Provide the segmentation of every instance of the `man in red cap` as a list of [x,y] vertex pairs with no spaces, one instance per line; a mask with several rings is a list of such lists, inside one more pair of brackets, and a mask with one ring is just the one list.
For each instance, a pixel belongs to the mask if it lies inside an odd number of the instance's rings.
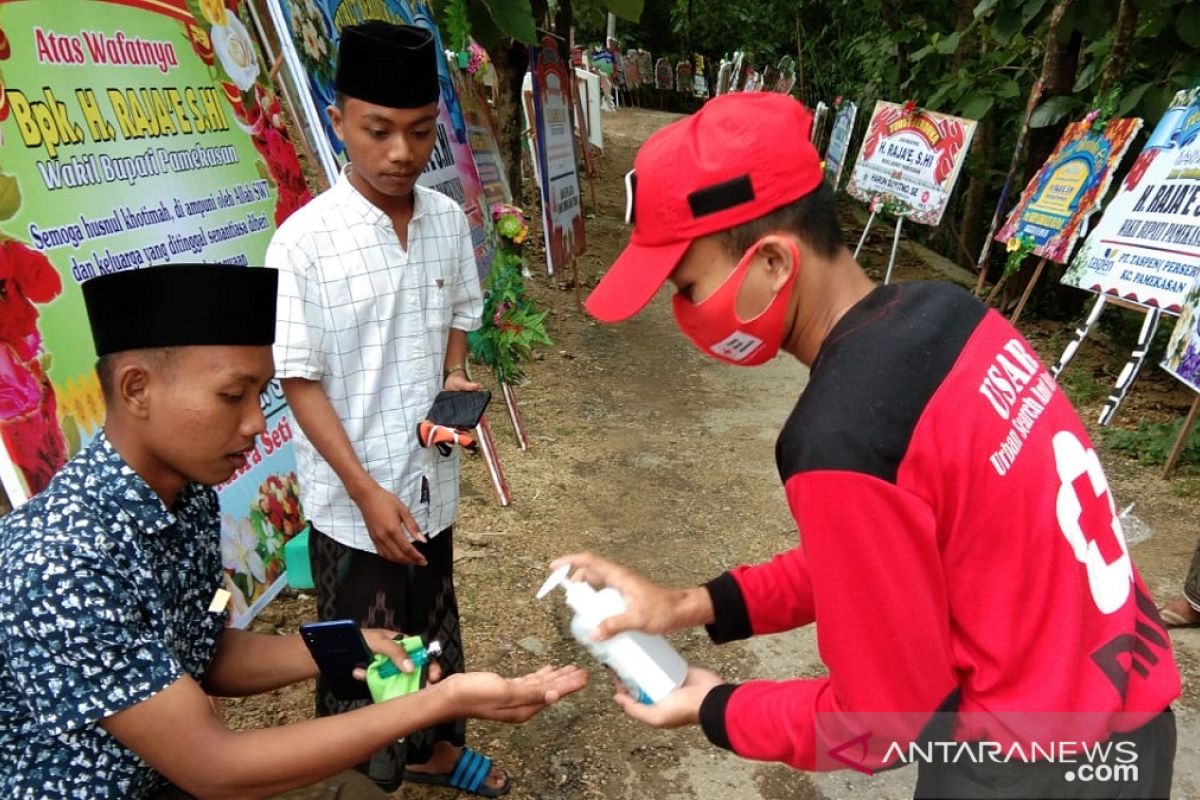
[[597,639],[635,628],[659,634],[703,624],[717,643],[817,624],[817,639],[829,674],[813,678],[733,684],[694,668],[682,688],[654,706],[641,705],[619,690],[618,701],[630,716],[661,728],[699,723],[711,742],[751,759],[781,761],[805,770],[852,767],[867,772],[917,761],[919,797],[1168,797],[1176,733],[1169,705],[1180,693],[1180,680],[1164,626],[1128,552],[1103,471],[1079,416],[1015,328],[959,288],[941,282],[875,286],[843,244],[834,199],[809,138],[812,117],[798,102],[773,92],[725,95],[647,139],[627,180],[631,242],[586,302],[591,314],[612,323],[634,316],[668,280],[678,327],[703,353],[734,365],[761,365],[782,349],[811,369],[809,381],[778,438],[776,460],[801,543],[765,564],[738,567],[698,588],[671,591],[592,554],[564,556],[584,578],[621,589],[630,607],[596,628]]

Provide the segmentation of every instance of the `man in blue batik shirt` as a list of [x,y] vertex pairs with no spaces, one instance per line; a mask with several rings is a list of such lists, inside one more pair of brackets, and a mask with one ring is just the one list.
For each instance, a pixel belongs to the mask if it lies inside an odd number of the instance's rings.
[[[45,491],[0,521],[0,798],[268,797],[299,789],[289,797],[383,798],[375,784],[348,769],[384,744],[434,723],[465,716],[520,721],[583,685],[587,677],[576,668],[548,669],[512,681],[479,672],[452,676],[419,692],[342,715],[259,731],[231,732],[212,711],[208,696],[240,696],[267,691],[314,677],[317,669],[299,637],[262,635],[228,628],[223,604],[212,600],[222,584],[217,498],[211,487],[230,478],[265,427],[258,396],[272,376],[276,274],[273,270],[180,264],[101,276],[83,285],[107,408],[104,430],[56,476]],[[391,631],[364,631],[372,650],[385,654],[406,671],[413,669]]]

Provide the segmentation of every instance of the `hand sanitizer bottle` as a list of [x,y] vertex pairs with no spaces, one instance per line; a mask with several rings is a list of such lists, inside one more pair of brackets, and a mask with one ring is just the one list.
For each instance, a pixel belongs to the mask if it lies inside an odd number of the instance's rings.
[[594,589],[586,582],[569,580],[570,565],[563,565],[550,576],[537,593],[537,598],[542,599],[553,589],[560,586],[565,590],[567,604],[575,611],[570,627],[575,639],[589,649],[598,661],[614,670],[632,696],[640,703],[651,704],[658,702],[683,683],[687,673],[687,664],[663,637],[636,631],[623,632],[605,641],[594,641],[590,633],[604,619],[625,612],[627,605],[621,594],[614,588]]

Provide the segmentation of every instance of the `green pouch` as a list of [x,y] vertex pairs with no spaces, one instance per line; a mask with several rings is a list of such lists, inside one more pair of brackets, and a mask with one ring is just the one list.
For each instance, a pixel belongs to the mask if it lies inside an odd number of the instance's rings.
[[284,558],[288,585],[296,589],[309,589],[314,588],[309,553],[309,537],[311,529],[310,525],[304,528],[301,532],[287,541],[284,546]]
[[420,636],[410,636],[398,641],[414,662],[414,670],[409,673],[402,672],[386,655],[376,654],[367,669],[366,683],[374,702],[378,703],[417,691],[423,687],[425,681],[427,658],[424,642]]

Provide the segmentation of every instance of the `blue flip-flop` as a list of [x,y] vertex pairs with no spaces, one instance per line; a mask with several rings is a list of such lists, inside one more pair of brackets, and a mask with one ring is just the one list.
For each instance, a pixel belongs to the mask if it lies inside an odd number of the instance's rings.
[[404,782],[448,787],[476,795],[490,798],[501,797],[510,791],[510,782],[507,777],[504,784],[498,788],[488,787],[484,782],[491,771],[492,759],[468,747],[463,747],[460,755],[450,773],[428,773],[405,770]]

